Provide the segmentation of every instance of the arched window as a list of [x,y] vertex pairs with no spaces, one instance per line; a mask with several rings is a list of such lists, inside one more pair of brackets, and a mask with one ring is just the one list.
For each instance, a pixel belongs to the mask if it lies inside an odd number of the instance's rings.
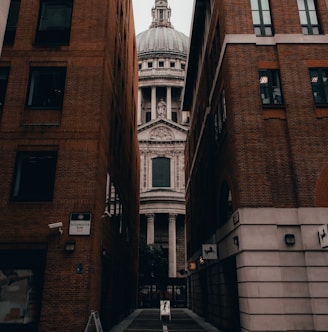
[[161,157],[157,157],[159,158],[154,158],[152,161],[152,186],[155,187],[169,187],[171,186],[170,175],[170,160],[169,158]]

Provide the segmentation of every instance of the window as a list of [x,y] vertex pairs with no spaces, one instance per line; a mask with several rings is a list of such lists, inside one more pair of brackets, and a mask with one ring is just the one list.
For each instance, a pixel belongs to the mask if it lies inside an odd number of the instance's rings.
[[181,63],[181,69],[184,70],[185,70],[185,64],[183,63]]
[[164,67],[164,61],[159,61],[159,67],[162,68]]
[[310,69],[310,73],[312,88],[314,98],[314,102],[317,104],[328,104],[328,68],[316,68],[314,69]]
[[54,184],[57,158],[57,151],[18,151],[16,158],[16,163],[13,183],[11,199],[17,201],[51,201],[53,197]]
[[253,21],[254,31],[257,36],[272,36],[273,34],[273,30],[271,18],[270,7],[269,0],[251,0],[252,15]]
[[315,4],[315,0],[297,0],[298,7],[300,19],[300,21],[302,28],[303,34],[308,35],[314,35],[319,34],[321,33]]
[[36,44],[45,44],[68,45],[69,43],[73,0],[41,0],[40,12],[39,17],[38,27],[36,35]]
[[0,113],[3,109],[3,107],[5,99],[7,85],[9,72],[9,68],[7,67],[0,67]]
[[170,62],[170,68],[175,68],[175,62]]
[[146,113],[146,117],[145,122],[150,122],[151,120],[151,112],[147,111]]
[[28,92],[26,102],[26,107],[29,108],[62,109],[64,90],[66,74],[66,68],[62,67],[35,67],[31,68]]
[[159,158],[154,158],[152,161],[152,186],[155,187],[170,187],[170,160],[169,158],[161,157],[157,157]]
[[9,245],[13,249],[8,249],[0,250],[0,288],[1,298],[0,305],[1,309],[0,322],[0,331],[39,331],[39,324],[42,294],[44,279],[44,273],[46,257],[46,250],[31,250],[27,247],[24,249],[16,249]]
[[148,68],[152,68],[153,66],[152,62],[148,62]]
[[220,135],[222,132],[224,128],[225,123],[227,118],[226,109],[225,96],[225,92],[226,91],[222,90],[219,101],[217,109],[217,111],[215,114],[214,119],[215,133],[215,137],[216,141],[219,141]]
[[219,226],[223,225],[229,220],[233,213],[232,194],[230,189],[227,183],[225,181],[222,185],[221,189],[219,207],[220,207],[219,214]]
[[176,122],[177,124],[178,121],[177,112],[173,111],[172,110],[171,117],[172,121]]
[[281,92],[281,88],[279,70],[260,70],[259,72],[260,92],[262,101],[262,105],[282,105],[283,101]]
[[4,38],[4,44],[10,45],[14,43],[15,36],[16,32],[16,28],[19,14],[20,4],[20,0],[11,0],[9,11],[8,15],[6,28]]

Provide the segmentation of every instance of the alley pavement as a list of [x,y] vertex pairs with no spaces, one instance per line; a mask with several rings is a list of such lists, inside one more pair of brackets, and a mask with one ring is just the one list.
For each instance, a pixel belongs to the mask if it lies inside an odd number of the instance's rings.
[[119,324],[113,327],[109,332],[181,332],[220,332],[220,331],[197,315],[190,310],[185,308],[173,308],[171,311],[171,320],[167,320],[161,321],[159,309],[138,309],[136,310]]

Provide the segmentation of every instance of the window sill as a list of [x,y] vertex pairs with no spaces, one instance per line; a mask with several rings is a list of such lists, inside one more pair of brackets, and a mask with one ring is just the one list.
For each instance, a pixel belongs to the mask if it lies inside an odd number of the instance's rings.
[[22,124],[25,126],[26,125],[41,125],[39,126],[46,124],[55,124],[60,125],[61,121],[61,114],[62,114],[61,110],[49,109],[35,110],[30,109],[25,111],[23,114]]
[[286,113],[284,108],[265,108],[267,109],[263,109],[263,117],[265,120],[270,119],[286,119]]
[[315,111],[316,117],[319,118],[328,118],[328,105],[322,105],[320,106],[316,106]]

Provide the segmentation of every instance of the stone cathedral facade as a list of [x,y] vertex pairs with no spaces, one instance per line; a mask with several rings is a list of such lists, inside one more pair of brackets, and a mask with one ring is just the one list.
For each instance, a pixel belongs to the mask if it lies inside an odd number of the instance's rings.
[[[185,225],[184,221],[185,211],[184,152],[186,136],[188,128],[188,115],[180,111],[182,90],[184,85],[185,69],[189,41],[188,37],[174,28],[170,21],[171,11],[168,5],[168,1],[155,1],[155,6],[151,9],[152,21],[149,29],[137,35],[137,47],[139,72],[138,107],[138,137],[141,163],[140,204],[141,237],[147,244],[156,246],[162,249],[167,262],[167,282],[164,293],[158,294],[159,290],[157,286],[151,287],[152,292],[148,286],[141,290],[145,302],[156,304],[159,296],[172,299],[176,303],[182,301],[185,293],[185,270],[186,266],[185,245]],[[147,283],[157,283],[153,280]]]

